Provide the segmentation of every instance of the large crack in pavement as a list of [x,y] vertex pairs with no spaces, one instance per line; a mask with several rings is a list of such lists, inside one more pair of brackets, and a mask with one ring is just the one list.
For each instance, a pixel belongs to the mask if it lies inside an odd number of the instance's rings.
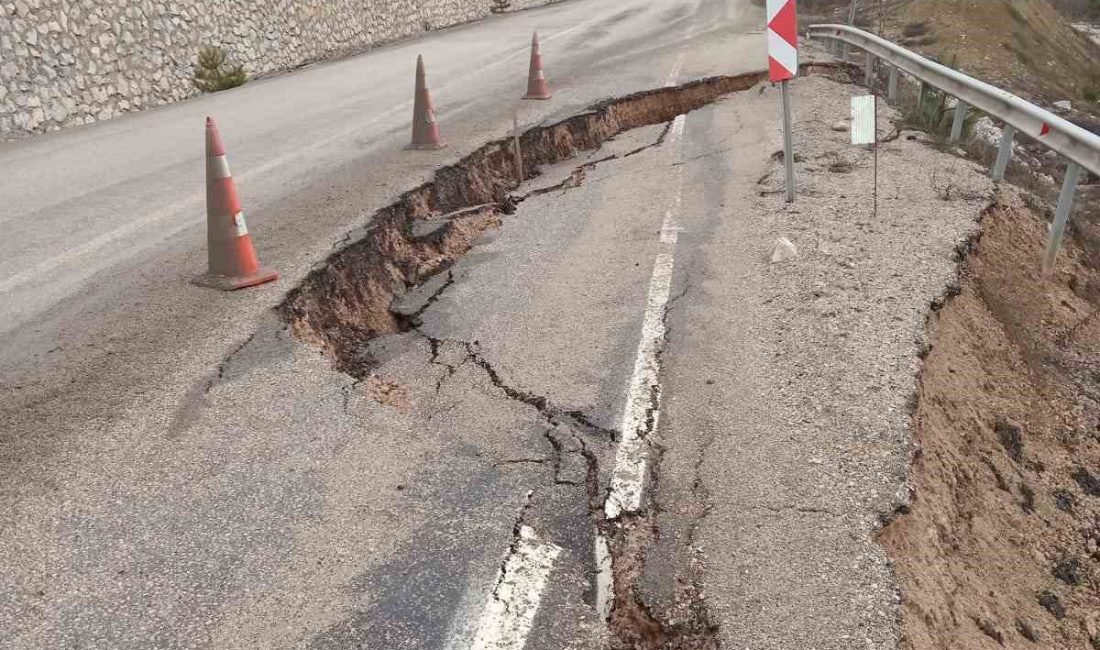
[[[609,486],[601,485],[600,459],[593,446],[621,442],[622,433],[598,425],[582,411],[562,407],[546,396],[513,386],[481,351],[478,342],[432,337],[420,329],[421,316],[456,282],[452,267],[484,232],[500,226],[504,216],[514,213],[517,205],[529,197],[580,186],[587,172],[603,162],[633,156],[664,143],[673,119],[730,93],[748,90],[766,78],[765,72],[707,78],[682,85],[646,91],[607,101],[557,123],[532,128],[520,135],[524,178],[518,178],[511,137],[488,143],[453,165],[437,170],[432,181],[403,194],[396,202],[376,212],[355,239],[351,235],[286,298],[279,311],[299,339],[320,347],[340,370],[363,382],[377,364],[369,341],[384,334],[413,333],[428,340],[431,364],[445,368],[435,385],[437,394],[463,365],[474,364],[505,397],[534,409],[545,423],[548,458],[523,458],[514,462],[550,463],[554,470],[548,488],[579,483],[562,476],[565,460],[576,454],[586,467],[584,485],[592,525],[605,539],[610,556],[613,600],[607,621],[613,649],[709,650],[718,647],[718,637],[694,577],[687,591],[690,596],[674,620],[661,620],[646,604],[638,588],[647,552],[659,535],[654,505],[607,520],[604,508]],[[581,151],[596,151],[606,140],[631,129],[663,123],[667,125],[656,141],[623,154],[611,155],[579,165],[562,182],[519,195],[512,194],[523,182],[540,174],[539,168],[575,157]],[[655,392],[646,415],[642,440],[654,453],[644,489],[654,491],[663,450],[652,438],[660,396]],[[512,554],[525,539],[525,517],[534,489],[514,524]],[[408,293],[421,291],[435,282],[415,309],[394,307]],[[462,355],[460,361],[443,361],[443,351],[454,345]],[[803,67],[806,73],[834,66],[814,64]],[[502,565],[500,580],[507,580],[507,558]],[[671,301],[662,317],[666,322]]]

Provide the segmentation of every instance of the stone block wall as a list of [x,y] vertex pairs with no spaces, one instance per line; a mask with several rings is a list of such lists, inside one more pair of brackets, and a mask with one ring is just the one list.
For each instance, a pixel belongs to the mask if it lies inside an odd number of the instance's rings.
[[[0,0],[0,138],[6,139],[107,119],[126,112],[185,99],[197,93],[191,81],[198,50],[204,45],[220,45],[252,75],[283,71],[317,60],[347,54],[423,32],[485,17],[489,14],[490,0]],[[523,7],[545,4],[551,0],[522,0]]]

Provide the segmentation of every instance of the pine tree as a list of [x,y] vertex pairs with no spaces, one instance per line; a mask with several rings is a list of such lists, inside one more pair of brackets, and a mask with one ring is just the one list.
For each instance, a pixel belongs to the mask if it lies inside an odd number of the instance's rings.
[[199,51],[197,64],[193,78],[194,85],[202,92],[215,92],[243,85],[248,79],[242,65],[229,63],[227,52],[223,48],[215,46],[204,46]]

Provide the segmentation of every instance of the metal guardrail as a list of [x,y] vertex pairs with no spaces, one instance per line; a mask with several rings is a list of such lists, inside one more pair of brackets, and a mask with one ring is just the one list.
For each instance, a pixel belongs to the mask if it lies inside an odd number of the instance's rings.
[[1068,121],[1013,94],[921,56],[873,34],[846,25],[824,24],[808,27],[811,38],[834,40],[866,51],[865,69],[868,86],[871,81],[876,58],[891,65],[888,95],[892,100],[896,95],[898,71],[904,72],[921,82],[921,101],[928,85],[955,97],[958,101],[951,133],[952,142],[960,138],[968,107],[972,106],[1002,121],[1006,125],[992,173],[994,180],[1002,180],[1013,149],[1013,142],[1018,131],[1026,134],[1065,157],[1069,162],[1047,251],[1042,267],[1044,277],[1050,277],[1064,233],[1082,168],[1100,176],[1100,137]]

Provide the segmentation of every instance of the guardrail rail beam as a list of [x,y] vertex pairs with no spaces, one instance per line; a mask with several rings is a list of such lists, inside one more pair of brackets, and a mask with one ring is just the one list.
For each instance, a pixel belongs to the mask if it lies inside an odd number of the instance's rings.
[[990,172],[995,181],[1002,181],[1011,156],[1015,137],[1018,132],[1025,134],[1064,157],[1069,162],[1042,270],[1045,278],[1053,273],[1054,263],[1066,229],[1080,175],[1084,170],[1100,176],[1100,136],[1011,93],[919,55],[878,36],[848,25],[824,24],[810,26],[809,37],[834,40],[844,45],[845,57],[851,44],[867,53],[867,74],[868,78],[875,58],[891,66],[889,97],[894,98],[898,73],[903,72],[919,81],[918,112],[922,112],[930,86],[958,100],[951,132],[952,142],[961,138],[967,110],[972,107],[1002,121],[1005,125],[996,162]]

